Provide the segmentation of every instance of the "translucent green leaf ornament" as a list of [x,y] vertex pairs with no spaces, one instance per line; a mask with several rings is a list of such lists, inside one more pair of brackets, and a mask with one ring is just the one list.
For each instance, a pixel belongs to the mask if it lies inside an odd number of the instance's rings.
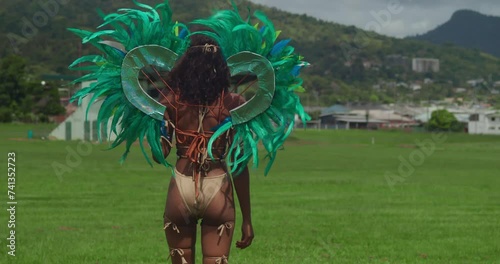
[[155,45],[147,45],[138,47],[130,51],[126,56],[123,61],[121,73],[123,91],[130,103],[147,115],[157,120],[163,120],[163,117],[166,107],[148,95],[145,90],[141,85],[139,77],[143,68],[149,66],[153,66],[160,69],[171,70],[179,56],[174,52],[167,48]]
[[242,52],[228,58],[227,62],[231,73],[231,75],[246,74],[252,74],[257,76],[258,80],[258,90],[253,98],[239,107],[230,111],[233,126],[248,122],[264,112],[270,107],[275,91],[275,77],[274,70],[271,63],[264,57],[255,53],[249,52]]

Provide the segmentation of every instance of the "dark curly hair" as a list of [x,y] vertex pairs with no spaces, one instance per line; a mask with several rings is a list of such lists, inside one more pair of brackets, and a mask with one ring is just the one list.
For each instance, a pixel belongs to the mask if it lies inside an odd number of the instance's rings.
[[223,91],[226,92],[230,86],[230,72],[228,66],[220,48],[216,42],[212,39],[203,35],[193,35],[191,38],[191,43],[185,54],[181,57],[168,75],[168,80],[169,84],[179,95],[182,102],[199,105],[209,105],[219,99]]

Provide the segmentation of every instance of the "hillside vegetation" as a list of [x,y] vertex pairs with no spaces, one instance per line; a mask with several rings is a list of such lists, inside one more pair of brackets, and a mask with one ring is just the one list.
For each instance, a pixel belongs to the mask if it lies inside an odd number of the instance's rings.
[[[439,99],[455,95],[452,88],[463,86],[467,80],[481,78],[493,81],[500,80],[500,59],[475,49],[471,50],[449,44],[437,45],[417,40],[392,38],[365,31],[352,26],[345,26],[320,20],[304,15],[297,15],[243,1],[237,1],[242,15],[247,16],[249,10],[262,9],[275,23],[277,28],[283,30],[282,38],[293,38],[292,43],[297,49],[313,66],[304,72],[305,86],[310,90],[304,97],[308,103],[318,105],[327,105],[339,102],[390,102],[406,100]],[[90,46],[80,45],[80,39],[69,32],[65,28],[74,27],[94,29],[102,22],[95,9],[100,8],[106,13],[112,12],[119,8],[135,6],[131,0],[90,0],[82,1],[54,0],[42,1],[50,4],[43,6],[37,1],[23,0],[4,0],[0,12],[2,20],[0,31],[4,37],[0,38],[0,54],[3,58],[9,54],[15,53],[30,60],[29,74],[33,75],[50,74],[78,75],[66,68],[73,60],[81,55],[96,53]],[[230,3],[222,0],[205,1],[185,0],[172,0],[170,5],[174,11],[174,20],[188,22],[196,18],[209,16],[212,10],[222,8],[230,8]],[[419,74],[412,72],[410,63],[413,57],[427,57],[440,59],[442,70],[438,73]],[[434,83],[415,93],[408,88],[395,86],[396,83],[413,83],[426,78],[434,79]],[[141,0],[144,4],[155,5],[161,1]],[[395,63],[388,58],[401,58],[402,63]],[[496,102],[497,98],[486,97],[492,102]]]

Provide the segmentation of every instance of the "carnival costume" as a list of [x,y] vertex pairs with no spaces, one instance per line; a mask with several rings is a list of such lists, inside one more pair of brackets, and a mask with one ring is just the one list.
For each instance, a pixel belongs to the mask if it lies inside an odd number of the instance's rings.
[[[143,10],[121,9],[117,13],[102,15],[104,22],[99,28],[108,27],[97,32],[75,29],[69,29],[82,38],[84,43],[93,44],[103,55],[82,56],[69,67],[74,70],[83,70],[91,72],[75,81],[75,83],[94,81],[91,85],[78,91],[72,98],[81,102],[84,97],[91,96],[90,105],[102,99],[97,119],[98,131],[110,131],[117,136],[111,144],[111,149],[125,143],[126,150],[120,161],[125,161],[133,143],[139,141],[141,149],[147,162],[152,165],[144,140],[146,139],[153,157],[167,167],[174,168],[164,157],[160,141],[162,137],[173,145],[173,139],[168,136],[174,134],[178,157],[188,159],[194,164],[192,175],[184,175],[175,169],[173,174],[181,196],[190,213],[198,218],[203,218],[205,210],[220,186],[230,179],[226,174],[215,177],[202,177],[212,164],[224,162],[229,169],[229,174],[236,175],[252,160],[253,166],[257,167],[261,158],[258,145],[262,144],[266,154],[267,165],[264,171],[267,175],[281,147],[294,128],[297,115],[303,123],[309,119],[295,92],[303,92],[302,79],[298,77],[301,69],[309,65],[294,51],[289,39],[277,41],[280,32],[275,30],[273,23],[262,13],[258,11],[244,20],[233,3],[235,9],[218,11],[208,19],[195,20],[189,24],[203,26],[204,31],[190,32],[185,24],[171,21],[172,13],[167,0],[154,8],[134,1]],[[149,81],[161,95],[158,101],[147,94],[139,79],[143,76],[149,79],[143,68],[149,66],[160,76],[160,71],[170,71],[178,60],[190,46],[190,37],[197,34],[204,35],[216,41],[219,45],[206,45],[198,47],[206,52],[222,52],[232,76],[257,76],[257,92],[249,101],[229,111],[227,116],[215,125],[207,129],[204,124],[204,115],[221,112],[217,108],[223,106],[222,102],[216,103],[216,109],[206,106],[195,106],[199,109],[198,130],[186,131],[176,127],[179,121],[165,113],[176,113],[175,105],[181,105],[176,92],[162,78],[163,88],[170,90],[169,96],[150,79]],[[177,229],[174,223],[166,221],[165,228]],[[170,253],[182,255],[181,249],[173,249]],[[251,25],[250,19],[260,20],[259,24]],[[229,224],[222,224],[220,229],[231,228]],[[222,94],[221,101],[228,95]]]

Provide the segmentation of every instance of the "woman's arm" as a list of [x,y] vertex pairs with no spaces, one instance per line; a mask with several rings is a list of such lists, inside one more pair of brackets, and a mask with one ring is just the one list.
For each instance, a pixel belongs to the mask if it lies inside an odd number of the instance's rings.
[[252,241],[254,237],[251,215],[250,189],[249,169],[246,166],[242,173],[237,176],[233,180],[239,203],[240,203],[240,209],[242,213],[243,222],[242,223],[242,239],[236,243],[238,248],[243,249],[251,245]]
[[[242,237],[240,241],[237,241],[236,246],[241,249],[244,249],[251,245],[254,235],[251,216],[250,186],[250,180],[248,167],[245,164],[245,167],[239,175],[232,175],[234,176],[233,180],[241,211],[243,220],[241,230],[242,228]],[[235,108],[245,103],[245,99],[241,96],[233,93],[232,98],[232,107],[230,108]],[[231,135],[228,142],[232,142],[233,136]]]
[[[170,115],[168,112],[168,107],[172,106],[168,98],[170,94],[160,102],[163,104],[167,104],[168,102],[167,108],[164,114],[164,120],[165,125],[162,129],[162,135],[160,139],[163,155],[163,156],[165,160],[168,156],[171,150],[173,142],[173,135],[174,129],[175,129],[170,121]],[[153,156],[154,161],[160,164],[162,162],[160,162]]]
[[[241,249],[248,247],[252,242],[254,236],[251,217],[250,187],[249,171],[246,165],[239,175],[233,174],[233,179],[234,187],[240,205],[240,209],[242,214],[243,220],[241,229],[242,231],[242,239],[236,242],[236,246]],[[245,103],[245,99],[240,95],[235,93],[231,93],[231,95],[226,97],[224,103],[229,110],[236,108]],[[230,146],[231,145],[234,137],[234,129],[229,135],[227,139]],[[231,159],[234,157],[229,157],[227,158]]]

